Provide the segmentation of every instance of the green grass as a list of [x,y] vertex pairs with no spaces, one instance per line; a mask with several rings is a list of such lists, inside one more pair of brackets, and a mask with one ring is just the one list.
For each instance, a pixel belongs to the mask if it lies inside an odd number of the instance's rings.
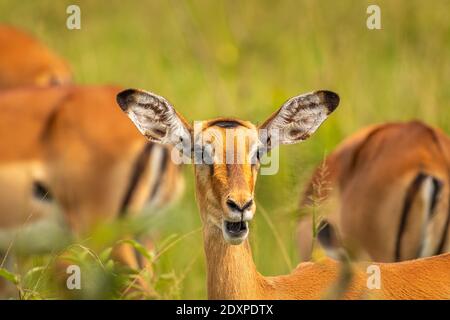
[[[421,119],[450,133],[450,25],[448,19],[450,4],[446,1],[376,1],[382,12],[382,30],[369,31],[366,27],[366,7],[374,1],[197,1],[86,1],[18,1],[0,0],[0,20],[22,27],[34,33],[71,62],[77,82],[90,84],[113,83],[128,87],[141,87],[166,96],[187,118],[198,120],[216,116],[236,116],[260,123],[287,98],[300,93],[318,89],[331,89],[341,95],[341,106],[310,140],[299,145],[282,147],[280,154],[280,169],[277,175],[260,177],[257,188],[257,201],[267,214],[280,238],[278,242],[270,225],[259,211],[250,231],[256,264],[261,272],[268,275],[286,273],[297,260],[294,234],[299,194],[314,166],[345,137],[365,125],[387,121]],[[205,298],[205,270],[201,233],[197,232],[177,243],[158,260],[156,269],[162,274],[175,274],[180,278],[178,291],[170,296],[177,298]],[[159,218],[151,229],[158,242],[172,234],[187,234],[200,226],[192,184],[192,168],[186,167],[187,189],[180,203]],[[82,30],[69,31],[65,28],[66,6],[75,3],[80,4],[82,13]]]

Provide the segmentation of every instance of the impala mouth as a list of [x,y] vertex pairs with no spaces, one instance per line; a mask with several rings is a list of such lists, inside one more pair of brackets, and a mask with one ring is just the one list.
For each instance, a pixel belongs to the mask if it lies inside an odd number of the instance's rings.
[[236,245],[241,243],[245,240],[247,236],[249,231],[248,226],[248,222],[246,221],[233,222],[224,220],[223,227],[222,229],[225,240],[231,244]]

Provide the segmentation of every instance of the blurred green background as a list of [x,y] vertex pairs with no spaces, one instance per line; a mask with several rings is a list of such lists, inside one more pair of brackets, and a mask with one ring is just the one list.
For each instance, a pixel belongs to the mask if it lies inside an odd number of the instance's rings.
[[[287,273],[297,262],[295,231],[299,195],[315,165],[344,138],[365,125],[387,121],[421,119],[450,133],[450,25],[449,20],[450,4],[447,0],[426,1],[312,1],[99,1],[30,1],[0,0],[0,20],[30,31],[69,61],[74,70],[76,82],[90,84],[114,83],[126,87],[140,87],[167,97],[187,119],[199,120],[217,116],[233,116],[260,123],[288,98],[297,94],[319,89],[330,89],[340,94],[341,106],[310,140],[302,144],[282,147],[280,153],[280,168],[277,176],[260,176],[257,188],[258,207],[268,213],[266,219],[259,209],[251,228],[251,238],[256,264],[264,275]],[[197,231],[177,242],[158,260],[157,271],[163,274],[176,274],[177,287],[164,297],[192,299],[206,298],[206,278],[201,233]],[[172,234],[185,235],[201,226],[195,203],[191,167],[186,167],[187,187],[184,196],[176,206],[155,218],[150,228],[157,245]],[[81,9],[81,30],[67,30],[66,25],[66,6],[77,3]],[[378,4],[381,9],[382,30],[369,30],[366,26],[368,4]]]

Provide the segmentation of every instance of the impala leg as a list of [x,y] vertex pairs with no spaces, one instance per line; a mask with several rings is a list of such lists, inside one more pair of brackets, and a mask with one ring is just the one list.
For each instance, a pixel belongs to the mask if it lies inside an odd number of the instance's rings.
[[[153,270],[151,263],[146,259],[131,245],[127,243],[123,243],[116,245],[113,249],[111,256],[114,261],[118,263],[131,268],[135,270],[139,270],[140,274],[136,277],[135,285],[124,289],[126,290],[125,294],[130,292],[137,291],[136,286],[142,289],[144,295],[154,295],[154,292],[150,286],[146,278],[143,273],[151,275]],[[152,242],[148,241],[142,245],[147,248],[153,248]]]

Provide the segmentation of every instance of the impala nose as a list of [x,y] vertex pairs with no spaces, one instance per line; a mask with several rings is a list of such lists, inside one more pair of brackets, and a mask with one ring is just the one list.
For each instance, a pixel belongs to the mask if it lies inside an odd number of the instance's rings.
[[238,203],[234,200],[230,198],[230,199],[227,200],[226,203],[229,209],[233,211],[243,212],[249,208],[253,205],[253,199],[251,199],[247,201],[242,205]]
[[242,201],[236,201],[236,200],[232,198],[228,198],[226,202],[226,205],[229,210],[228,218],[232,221],[236,222],[241,220],[246,221],[251,220],[253,216],[252,207],[254,203],[253,199],[252,198]]

